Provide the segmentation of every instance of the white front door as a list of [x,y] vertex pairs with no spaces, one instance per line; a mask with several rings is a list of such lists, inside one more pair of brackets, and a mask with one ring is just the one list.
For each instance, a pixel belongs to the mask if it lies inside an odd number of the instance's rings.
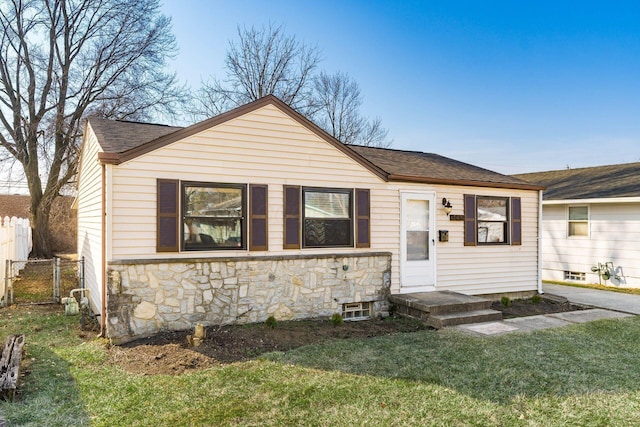
[[401,193],[401,263],[400,267],[401,279],[401,293],[422,292],[435,290],[435,226],[434,193]]

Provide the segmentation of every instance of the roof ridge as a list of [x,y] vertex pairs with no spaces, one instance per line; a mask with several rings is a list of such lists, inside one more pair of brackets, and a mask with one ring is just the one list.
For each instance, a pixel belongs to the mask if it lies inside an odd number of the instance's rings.
[[164,127],[179,128],[183,128],[183,126],[177,126],[161,123],[155,123],[133,120],[119,119],[107,118],[93,115],[88,117],[89,120],[95,120],[95,119],[113,122],[117,122],[127,124],[137,124],[155,126]]
[[445,157],[436,153],[430,152],[425,152],[417,150],[398,149],[389,147],[382,147],[368,146],[356,144],[345,144],[346,146],[351,147],[361,147],[369,149],[375,149],[380,150],[400,152],[420,154],[425,154],[434,155],[442,157]]
[[628,162],[624,163],[610,164],[594,166],[589,166],[574,168],[556,169],[534,172],[527,172],[515,174],[511,174],[514,176],[523,175],[528,175],[548,173],[557,172],[564,172],[581,171],[597,169],[613,167],[629,166],[636,165],[640,166],[640,162]]

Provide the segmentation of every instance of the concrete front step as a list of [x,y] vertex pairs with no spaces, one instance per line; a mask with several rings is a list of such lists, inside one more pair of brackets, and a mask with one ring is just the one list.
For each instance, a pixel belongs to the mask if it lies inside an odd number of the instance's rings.
[[489,309],[493,301],[481,297],[466,295],[448,291],[438,291],[436,292],[415,293],[407,294],[396,294],[389,297],[390,302],[400,306],[407,307],[411,312],[420,311],[432,315],[472,311]]
[[439,314],[432,314],[426,319],[428,325],[437,329],[440,329],[447,326],[453,326],[465,324],[498,321],[502,320],[502,312],[489,309],[480,309],[482,310],[477,310]]

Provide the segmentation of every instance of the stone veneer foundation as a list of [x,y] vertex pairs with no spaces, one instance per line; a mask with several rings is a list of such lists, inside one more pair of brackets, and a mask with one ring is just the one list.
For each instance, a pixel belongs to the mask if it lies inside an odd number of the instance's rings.
[[180,330],[192,328],[196,323],[211,325],[250,323],[261,322],[272,316],[279,320],[289,320],[329,316],[342,311],[342,304],[353,302],[373,302],[374,315],[387,315],[390,284],[391,254],[386,252],[350,254],[209,258],[156,260],[122,260],[109,263],[107,290],[107,333],[112,342],[121,343],[166,330]]

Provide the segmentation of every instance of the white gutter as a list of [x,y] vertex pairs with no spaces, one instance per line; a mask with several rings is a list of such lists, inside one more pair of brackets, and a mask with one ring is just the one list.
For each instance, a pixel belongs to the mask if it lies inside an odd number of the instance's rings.
[[539,193],[538,219],[538,294],[543,294],[544,292],[542,288],[542,235],[542,217],[543,193],[542,189]]
[[615,198],[601,198],[579,199],[563,199],[545,200],[544,203],[546,205],[553,205],[576,204],[582,204],[623,203],[640,203],[640,197],[617,197]]

